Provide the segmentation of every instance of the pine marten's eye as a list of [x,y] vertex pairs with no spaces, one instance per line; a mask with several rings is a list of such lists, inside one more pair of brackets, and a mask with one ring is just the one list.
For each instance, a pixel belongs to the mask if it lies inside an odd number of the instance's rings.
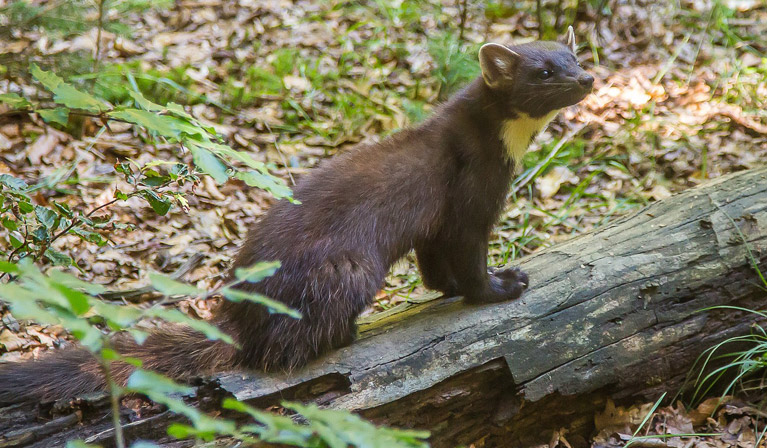
[[552,73],[552,71],[545,69],[543,70],[542,70],[538,73],[538,77],[543,80],[545,80],[551,77]]
[[582,67],[581,63],[578,61],[576,61],[576,65],[579,67]]

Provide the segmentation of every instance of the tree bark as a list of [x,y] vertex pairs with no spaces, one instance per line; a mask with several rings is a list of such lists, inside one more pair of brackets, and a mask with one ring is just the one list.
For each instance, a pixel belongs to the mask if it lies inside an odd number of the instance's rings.
[[[359,340],[290,375],[222,374],[200,389],[197,399],[207,404],[226,394],[259,406],[275,404],[282,400],[311,400],[328,407],[352,410],[378,423],[431,430],[433,447],[449,447],[472,443],[482,446],[520,446],[549,439],[553,430],[567,428],[571,444],[584,444],[593,426],[593,413],[603,409],[607,399],[624,402],[635,400],[655,401],[663,391],[677,392],[698,355],[718,341],[748,332],[756,316],[735,309],[705,309],[722,304],[761,310],[766,294],[756,269],[767,270],[767,168],[730,175],[653,204],[628,217],[525,258],[518,265],[529,274],[531,287],[519,301],[470,307],[457,298],[435,300],[434,294],[363,321]],[[126,429],[130,437],[154,435],[170,417],[163,413]],[[65,430],[54,437],[42,436],[18,446],[53,446],[68,434]],[[81,437],[108,429],[108,423],[98,423],[76,429]],[[109,431],[92,440],[108,444]],[[6,436],[0,430],[0,448]]]

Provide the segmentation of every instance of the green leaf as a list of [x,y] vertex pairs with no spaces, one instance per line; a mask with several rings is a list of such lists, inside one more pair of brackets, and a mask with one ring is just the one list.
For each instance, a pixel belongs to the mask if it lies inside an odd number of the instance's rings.
[[28,188],[27,183],[22,180],[7,174],[0,174],[0,184],[4,185],[14,191],[19,192],[24,190]]
[[41,70],[34,62],[29,69],[34,78],[44,85],[47,89],[54,93],[54,101],[70,108],[80,109],[95,113],[98,113],[107,109],[107,105],[101,100],[87,93],[78,90],[58,76],[52,72]]
[[134,378],[138,369],[129,380],[129,387],[133,378],[137,385],[135,391],[145,395],[154,402],[164,405],[172,412],[186,416],[192,422],[193,427],[185,426],[187,434],[192,434],[196,437],[211,438],[217,434],[222,435],[234,435],[236,428],[235,422],[219,418],[213,418],[188,405],[181,400],[170,396],[177,385],[168,379],[156,374],[147,375],[143,378]]
[[71,218],[75,215],[74,214],[68,204],[65,203],[53,202],[53,204],[59,212],[61,214],[67,217]]
[[157,187],[162,185],[171,180],[170,176],[166,176],[162,175],[156,171],[151,169],[144,171],[145,175],[141,180],[142,183],[151,187]]
[[158,393],[166,395],[174,393],[189,395],[195,390],[191,387],[176,383],[168,377],[149,371],[141,369],[137,369],[132,373],[128,379],[126,387],[136,392],[143,393]]
[[122,200],[126,200],[128,199],[128,195],[119,190],[116,189],[114,195],[115,198],[118,199]]
[[168,118],[173,121],[175,126],[186,139],[187,143],[191,144],[194,143],[204,142],[210,139],[211,134],[208,130],[194,122],[173,116]]
[[129,447],[132,448],[161,448],[160,446],[154,443],[145,441],[137,441],[139,442],[135,442]]
[[17,249],[23,245],[24,240],[20,233],[16,231],[14,231],[9,233],[9,240],[11,244],[14,249]]
[[67,255],[56,250],[51,248],[47,248],[44,254],[47,259],[55,266],[71,266],[73,263],[73,259]]
[[22,201],[18,203],[19,211],[24,214],[30,213],[34,211],[34,207],[31,203],[24,201]]
[[170,210],[171,204],[170,200],[159,196],[154,192],[150,190],[142,190],[142,196],[148,201],[150,205],[157,214],[164,216]]
[[123,174],[126,176],[132,176],[133,173],[130,164],[125,162],[121,162],[119,163],[115,163],[114,166],[115,171]]
[[345,411],[322,409],[313,404],[307,405],[283,402],[283,406],[300,414],[308,420],[310,428],[319,435],[320,439],[330,447],[345,448],[349,446],[357,447],[418,448],[427,448],[428,444],[424,441],[430,436],[429,431],[401,430],[383,427],[379,428],[356,415]]
[[53,210],[43,206],[35,205],[34,208],[35,214],[38,220],[42,225],[48,229],[55,228],[56,220],[58,216]]
[[163,107],[145,98],[141,92],[131,90],[128,93],[133,99],[136,105],[147,111],[154,112],[161,112],[165,110]]
[[155,289],[165,295],[177,295],[198,296],[204,294],[205,291],[184,283],[175,280],[167,276],[154,272],[149,273],[150,282]]
[[49,232],[44,226],[37,227],[39,228],[34,229],[32,233],[33,241],[37,243],[49,242],[51,234]]
[[[35,292],[25,287],[14,284],[5,284],[0,286],[0,296],[5,301],[11,303],[11,311],[17,318],[28,319],[32,319],[39,323],[44,323],[57,324],[61,323],[61,315],[60,311],[56,313],[51,311],[58,311],[53,308],[47,310],[40,307],[38,301],[41,297]],[[66,308],[66,302],[61,302],[60,297],[45,297],[46,303],[56,305],[62,305],[61,308]]]
[[203,334],[210,340],[220,340],[228,344],[234,344],[235,342],[232,337],[222,331],[214,325],[205,321],[192,318],[176,309],[149,308],[143,312],[146,317],[159,318],[169,322],[182,324],[186,325]]
[[[206,437],[194,428],[188,425],[178,423],[174,423],[169,425],[166,431],[168,435],[177,439],[185,439],[193,437],[198,437],[204,440]],[[211,434],[209,437],[215,436]]]
[[121,359],[121,357],[118,352],[112,349],[108,348],[104,348],[101,352],[101,358],[106,361],[113,361]]
[[20,271],[17,265],[13,263],[5,261],[0,261],[0,272],[15,274],[19,273]]
[[18,223],[14,220],[6,216],[2,216],[2,225],[7,229],[13,231],[18,229]]
[[88,296],[80,292],[61,284],[54,283],[52,285],[68,302],[73,313],[79,316],[81,316],[91,309]]
[[218,184],[223,184],[228,180],[227,169],[225,165],[221,162],[219,158],[209,151],[200,147],[192,145],[190,149],[193,155],[195,165],[203,172],[210,175]]
[[238,280],[256,283],[266,278],[271,276],[280,268],[281,264],[279,261],[273,261],[269,262],[259,262],[252,266],[241,268],[237,268],[235,271],[235,275]]
[[0,103],[8,104],[12,109],[23,109],[32,105],[24,98],[15,93],[6,93],[4,94],[0,94]]
[[247,152],[235,150],[228,146],[216,143],[210,142],[203,146],[214,152],[221,157],[228,157],[232,159],[237,160],[245,164],[249,167],[258,170],[263,173],[268,173],[268,169],[264,163],[256,160],[249,154]]
[[66,445],[66,448],[101,448],[101,446],[99,445],[89,444],[81,440],[75,440],[73,441],[68,441]]
[[251,170],[246,172],[240,171],[234,174],[234,177],[245,182],[247,185],[265,190],[269,192],[278,199],[285,198],[292,198],[292,190],[287,186],[283,180],[271,175],[262,173],[258,171]]
[[74,276],[65,272],[58,270],[50,270],[48,273],[49,278],[53,281],[64,286],[75,289],[82,290],[90,294],[94,295],[102,293],[107,289],[104,286],[96,283],[88,282],[81,280]]
[[220,292],[229,300],[235,302],[248,301],[262,305],[266,307],[270,313],[285,314],[291,317],[298,319],[302,317],[301,313],[288,307],[288,306],[283,303],[257,293],[254,293],[232,288],[225,288]]
[[100,247],[106,246],[107,241],[98,233],[82,229],[83,228],[75,228],[71,231],[77,235],[83,240],[88,242],[93,243]]
[[135,324],[143,315],[142,311],[136,308],[128,306],[121,306],[109,304],[103,301],[97,300],[93,300],[92,305],[97,314],[108,320],[109,327],[115,330],[122,330]]
[[259,410],[233,399],[228,398],[224,400],[222,407],[250,415],[260,425],[246,425],[239,430],[257,434],[260,439],[266,442],[286,444],[293,446],[317,446],[317,444],[311,442],[315,432],[307,425],[298,424],[289,417],[270,413]]
[[[133,338],[137,344],[141,345],[145,342],[149,335],[149,333],[134,328],[130,328],[126,330]],[[138,367],[142,366],[141,365],[141,361],[139,359],[139,363],[134,365]]]
[[69,108],[60,107],[59,108],[49,109],[39,109],[35,110],[45,122],[50,123],[56,123],[65,126],[68,124],[69,114]]
[[193,116],[186,112],[182,106],[174,102],[170,102],[165,106],[169,111],[180,118],[184,118],[195,124],[198,124],[197,120]]
[[143,127],[164,137],[176,139],[180,133],[176,121],[172,118],[152,112],[137,109],[128,108],[107,113],[112,118],[123,120]]

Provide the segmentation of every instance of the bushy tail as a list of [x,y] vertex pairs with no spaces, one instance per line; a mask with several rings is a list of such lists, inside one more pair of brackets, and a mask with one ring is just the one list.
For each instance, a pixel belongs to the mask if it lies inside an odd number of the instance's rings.
[[[83,348],[75,347],[52,352],[37,361],[0,364],[0,404],[5,405],[29,401],[51,401],[106,390],[106,382],[97,359]],[[210,341],[205,336],[190,328],[178,325],[169,325],[152,333],[142,345],[138,345],[131,338],[117,337],[114,341],[115,348],[121,355],[142,359],[142,368],[152,370],[175,379],[184,380],[195,376],[225,369],[233,365],[236,351],[234,347],[219,341]],[[111,364],[112,377],[119,385],[124,385],[134,368],[130,365],[115,362]]]

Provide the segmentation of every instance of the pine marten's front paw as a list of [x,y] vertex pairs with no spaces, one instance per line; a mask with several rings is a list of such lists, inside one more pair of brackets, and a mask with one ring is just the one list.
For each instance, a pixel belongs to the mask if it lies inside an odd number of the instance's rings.
[[470,303],[491,303],[512,300],[519,298],[525,289],[527,289],[529,282],[527,274],[523,272],[518,268],[506,268],[502,269],[492,269],[489,275],[489,280],[487,285],[484,290],[465,295],[466,301]]
[[511,268],[495,269],[490,273],[491,277],[495,277],[503,281],[504,284],[509,285],[513,283],[520,284],[524,291],[528,286],[529,282],[528,275],[516,267]]
[[513,300],[519,298],[523,292],[529,286],[529,280],[527,274],[522,271],[518,268],[506,268],[502,269],[497,269],[490,273],[491,282],[496,289],[502,291],[505,296],[505,300]]
[[526,274],[518,268],[507,268],[503,269],[495,269],[490,274],[490,286],[497,294],[493,298],[496,300],[488,300],[495,302],[518,299],[527,288],[529,281]]

